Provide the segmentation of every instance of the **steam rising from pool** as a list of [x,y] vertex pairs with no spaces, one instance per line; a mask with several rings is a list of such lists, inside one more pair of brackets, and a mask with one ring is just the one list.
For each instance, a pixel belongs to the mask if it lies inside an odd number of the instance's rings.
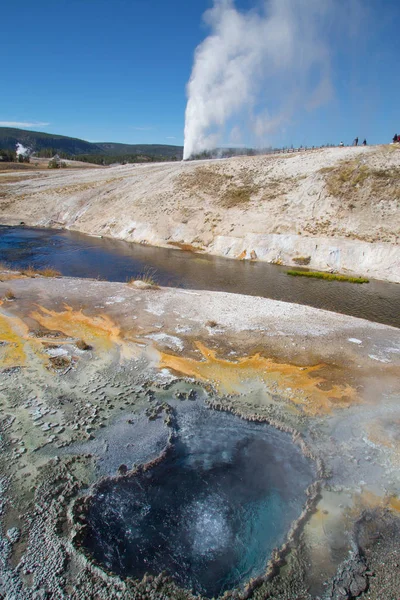
[[146,572],[153,574],[166,570],[179,585],[209,597],[216,596],[228,589],[242,585],[252,577],[263,573],[273,548],[282,544],[292,521],[299,516],[306,499],[305,491],[314,478],[314,467],[302,454],[289,435],[266,425],[248,422],[230,414],[216,412],[197,403],[183,402],[177,410],[177,436],[172,449],[164,461],[146,472],[102,482],[88,502],[85,517],[87,528],[83,544],[93,557],[107,568],[121,576],[141,579]]

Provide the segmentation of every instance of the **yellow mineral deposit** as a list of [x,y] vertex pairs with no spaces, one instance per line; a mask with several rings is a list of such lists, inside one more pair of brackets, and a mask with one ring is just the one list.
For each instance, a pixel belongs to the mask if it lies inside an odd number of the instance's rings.
[[264,384],[269,394],[276,394],[284,400],[299,406],[307,415],[328,414],[334,409],[347,407],[351,404],[359,401],[356,390],[347,384],[329,386],[327,380],[317,374],[325,365],[321,364],[304,367],[276,362],[272,359],[263,357],[258,353],[252,356],[243,357],[234,362],[217,357],[215,352],[209,349],[200,342],[195,343],[204,360],[176,356],[161,352],[160,368],[166,368],[183,375],[193,377],[202,381],[211,383],[220,394],[232,394],[245,393],[249,388],[250,382],[260,382]]
[[316,510],[311,514],[309,519],[305,526],[303,534],[309,549],[313,574],[324,572],[327,577],[332,576],[335,572],[337,568],[337,562],[335,556],[332,552],[332,543],[337,551],[342,551],[349,543],[348,533],[349,523],[346,514],[347,507],[351,504],[352,500],[351,495],[343,492],[339,493],[331,491],[323,490],[321,499],[318,504]]
[[327,571],[327,575],[331,576],[336,571],[337,565],[332,552],[332,541],[337,550],[350,547],[350,539],[348,534],[351,529],[351,524],[356,519],[367,509],[388,509],[395,512],[400,512],[400,499],[395,496],[378,495],[368,490],[364,490],[360,493],[356,494],[323,490],[321,499],[316,509],[305,526],[304,534],[309,550],[314,570]]
[[11,367],[24,366],[26,362],[25,341],[28,332],[24,323],[16,317],[12,317],[0,312],[0,366],[2,369]]
[[31,335],[27,324],[20,318],[9,314],[0,309],[0,369],[24,366],[31,363],[36,358],[45,365],[48,361],[48,357],[44,351],[41,339]]

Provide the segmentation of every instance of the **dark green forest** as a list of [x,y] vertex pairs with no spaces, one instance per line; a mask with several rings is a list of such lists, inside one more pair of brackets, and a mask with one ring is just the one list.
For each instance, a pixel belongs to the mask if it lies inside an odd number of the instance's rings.
[[135,144],[125,144],[106,142],[92,143],[77,138],[41,132],[30,131],[13,128],[0,127],[0,148],[4,158],[6,152],[14,152],[18,142],[28,148],[35,156],[49,158],[57,154],[62,158],[78,160],[90,163],[109,165],[113,163],[136,162],[152,162],[176,160],[182,160],[183,150],[182,146]]

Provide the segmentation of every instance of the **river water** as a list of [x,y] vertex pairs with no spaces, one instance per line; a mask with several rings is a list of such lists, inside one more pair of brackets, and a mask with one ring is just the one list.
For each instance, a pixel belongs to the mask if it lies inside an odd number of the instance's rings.
[[73,232],[58,230],[0,226],[0,260],[15,268],[52,266],[66,276],[98,278],[110,281],[126,281],[149,270],[159,285],[194,289],[215,290],[259,296],[321,308],[395,326],[400,328],[400,285],[373,280],[364,285],[287,276],[286,272],[288,268],[261,262],[237,261],[218,257],[195,254],[179,250],[153,247],[105,238],[96,238]]

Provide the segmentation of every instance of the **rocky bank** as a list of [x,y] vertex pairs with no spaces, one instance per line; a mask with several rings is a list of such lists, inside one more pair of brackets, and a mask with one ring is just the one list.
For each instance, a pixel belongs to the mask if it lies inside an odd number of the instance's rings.
[[400,282],[400,252],[398,242],[400,227],[400,150],[393,146],[318,149],[295,153],[202,161],[122,166],[99,169],[68,169],[52,172],[0,173],[0,223],[66,228],[94,235],[108,236],[144,244],[179,247],[244,260],[259,260],[288,265],[302,265],[315,269],[357,274],[396,282]]

